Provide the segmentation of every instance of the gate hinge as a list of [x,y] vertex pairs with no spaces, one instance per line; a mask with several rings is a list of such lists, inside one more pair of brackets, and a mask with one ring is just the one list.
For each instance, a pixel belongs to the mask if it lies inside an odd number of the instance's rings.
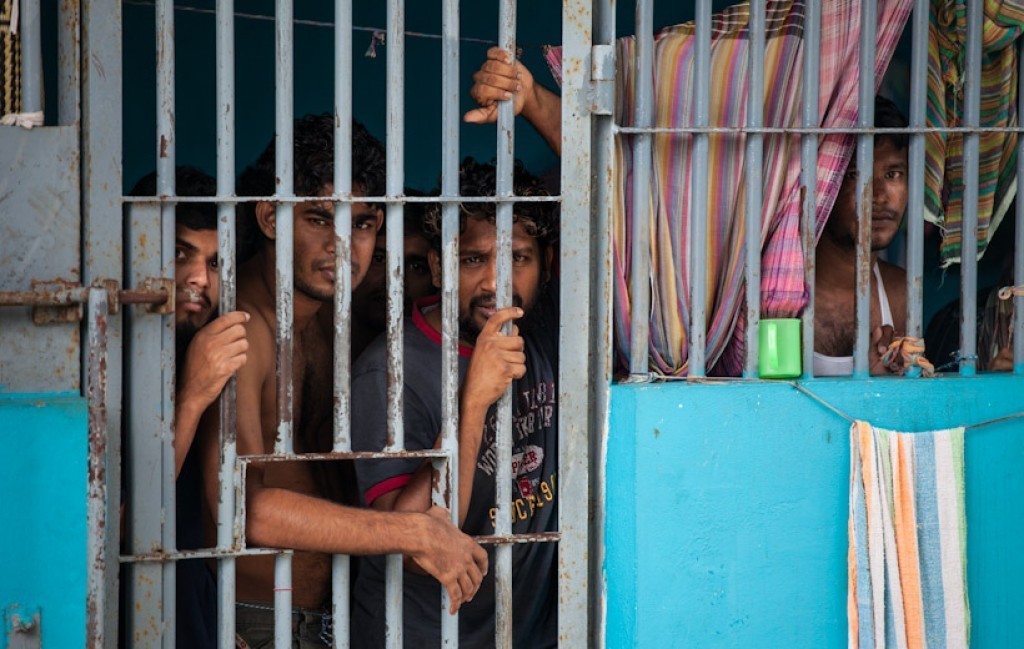
[[598,115],[613,115],[615,103],[615,89],[614,85],[615,71],[615,45],[593,45],[591,55],[592,112]]
[[[90,289],[78,283],[57,278],[53,280],[32,280],[32,291],[0,292],[0,306],[32,306],[33,324],[39,325],[80,322],[84,314],[83,305],[88,302]],[[95,281],[93,287],[104,290],[108,297],[108,315],[117,315],[122,304],[147,304],[147,312],[165,315],[173,313],[175,309],[175,284],[172,278],[146,278],[139,290],[122,290],[116,280],[104,279]]]

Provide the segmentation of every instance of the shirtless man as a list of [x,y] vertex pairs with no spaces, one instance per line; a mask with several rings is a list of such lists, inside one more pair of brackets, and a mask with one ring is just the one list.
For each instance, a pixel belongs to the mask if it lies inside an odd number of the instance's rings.
[[[473,597],[486,570],[486,554],[477,544],[450,524],[448,512],[435,507],[426,513],[384,513],[343,507],[321,497],[308,461],[249,466],[246,484],[246,539],[253,546],[297,549],[292,563],[296,632],[310,646],[321,646],[319,623],[330,586],[330,554],[405,554],[449,589],[453,611]],[[250,345],[247,363],[237,376],[237,447],[239,456],[272,453],[278,424],[275,370],[275,258],[276,216],[274,203],[262,201],[247,206],[241,223],[257,226],[262,240],[255,255],[238,269],[238,305],[252,316],[245,325]],[[334,298],[335,243],[332,201],[299,202],[294,208],[294,375],[295,446],[298,452],[311,450],[303,438],[302,401],[312,389],[329,394],[330,382],[309,381],[315,358],[327,355],[325,339],[317,326],[317,312]],[[296,119],[294,132],[295,192],[306,197],[332,194],[334,117],[326,114]],[[237,633],[252,647],[272,638],[273,557],[251,557],[237,560]],[[375,195],[381,192],[384,163],[383,147],[360,124],[353,124],[353,185],[356,195]],[[352,209],[352,285],[358,285],[366,271],[382,213],[376,206],[356,202]],[[273,142],[241,176],[238,189],[252,195],[273,195],[275,152]],[[216,424],[204,422],[203,455],[207,503],[214,507],[218,499],[218,439]]]
[[[853,345],[856,334],[855,299],[856,238],[857,234],[856,185],[858,171],[852,159],[844,178],[828,221],[816,247],[814,376],[850,376],[853,371]],[[880,361],[889,343],[906,322],[906,274],[904,269],[878,259],[878,253],[889,246],[899,229],[907,204],[908,141],[906,134],[884,134],[875,136],[871,232],[871,262],[873,275],[870,314],[871,343],[870,350],[870,374],[897,373],[901,366],[888,367]],[[875,127],[900,128],[907,126],[907,121],[890,100],[879,96],[875,103]]]

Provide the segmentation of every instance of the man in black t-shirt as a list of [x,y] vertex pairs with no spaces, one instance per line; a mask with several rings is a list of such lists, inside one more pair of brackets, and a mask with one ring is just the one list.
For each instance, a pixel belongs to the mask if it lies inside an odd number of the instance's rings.
[[[461,206],[459,261],[460,378],[462,382],[459,407],[459,519],[463,531],[474,536],[495,534],[496,422],[494,403],[512,385],[512,528],[514,533],[553,532],[557,526],[557,293],[549,288],[558,212],[553,202],[516,203],[512,241],[513,304],[504,308],[496,303],[495,261],[498,255],[494,203],[466,203]],[[404,327],[404,429],[407,450],[437,447],[441,428],[441,311],[438,297],[419,300]],[[513,546],[513,630],[515,646],[535,648],[557,645],[557,547],[549,542]],[[361,462],[355,466],[364,503],[380,510],[425,511],[430,505],[432,472],[430,463],[414,459]],[[353,369],[354,447],[358,450],[380,450],[386,444],[387,376],[386,340],[381,336],[368,347]],[[434,580],[407,570],[404,577],[404,638],[406,647],[438,647],[440,639],[440,589]],[[353,601],[353,646],[384,646],[384,557],[374,557],[365,562],[357,581]],[[494,578],[488,573],[475,598],[460,609],[460,644],[463,648],[494,646]],[[466,159],[461,169],[461,196],[489,196],[495,191],[495,168]],[[545,194],[540,181],[517,164],[513,189],[518,196]],[[441,286],[441,262],[437,247],[428,255],[435,285]],[[440,229],[440,206],[433,206],[427,222],[436,235]],[[507,336],[500,330],[503,323],[518,321]]]

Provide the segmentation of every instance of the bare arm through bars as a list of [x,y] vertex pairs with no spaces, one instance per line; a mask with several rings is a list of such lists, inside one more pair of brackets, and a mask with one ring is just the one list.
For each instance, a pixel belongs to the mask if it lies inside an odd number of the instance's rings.
[[501,48],[493,47],[487,51],[487,59],[473,77],[474,83],[468,94],[482,107],[467,112],[464,116],[465,122],[482,124],[497,122],[498,102],[513,99],[514,114],[523,116],[543,137],[556,154],[561,155],[561,97],[550,90],[536,83],[530,71],[518,59],[512,64],[510,55]]
[[[418,513],[385,513],[347,507],[310,495],[289,489],[287,484],[267,485],[265,469],[257,464],[249,464],[246,483],[246,538],[253,545],[318,552],[362,555],[396,553],[408,555],[425,571],[439,580],[450,593],[453,611],[473,597],[487,568],[487,555],[481,547],[449,523],[447,511],[438,508]],[[263,350],[263,354],[250,352],[248,363],[238,372],[237,395],[237,455],[261,455],[267,453],[262,421],[277,421],[275,365],[272,351],[274,347],[273,332],[268,322],[255,314],[246,327],[252,350]],[[219,435],[215,416],[204,417],[201,436],[205,495],[215,517],[218,498]]]

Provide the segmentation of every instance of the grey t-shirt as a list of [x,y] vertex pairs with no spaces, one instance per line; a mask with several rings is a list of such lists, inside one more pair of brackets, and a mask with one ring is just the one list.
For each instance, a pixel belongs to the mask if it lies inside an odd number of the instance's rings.
[[[526,375],[513,383],[513,500],[513,533],[551,532],[557,530],[557,297],[550,295],[541,300],[522,327],[526,350]],[[435,308],[437,297],[420,303],[404,324],[404,420],[406,449],[432,448],[441,429],[441,336],[424,320],[421,309]],[[557,546],[551,542],[513,545],[513,645],[529,649],[557,646]],[[386,441],[386,342],[383,335],[371,344],[353,367],[353,446],[355,450],[381,450]],[[384,557],[369,557],[362,564],[353,595],[352,646],[379,647],[384,645]],[[404,572],[404,646],[419,649],[440,645],[440,585],[432,577]],[[491,407],[477,463],[471,499],[463,530],[470,535],[494,534],[495,464],[495,413]],[[487,546],[491,567],[474,599],[459,610],[460,647],[494,647],[494,552]],[[360,492],[367,504],[383,494],[405,485],[423,460],[357,461],[356,468]],[[461,382],[467,367],[471,348],[460,347],[459,369]]]

